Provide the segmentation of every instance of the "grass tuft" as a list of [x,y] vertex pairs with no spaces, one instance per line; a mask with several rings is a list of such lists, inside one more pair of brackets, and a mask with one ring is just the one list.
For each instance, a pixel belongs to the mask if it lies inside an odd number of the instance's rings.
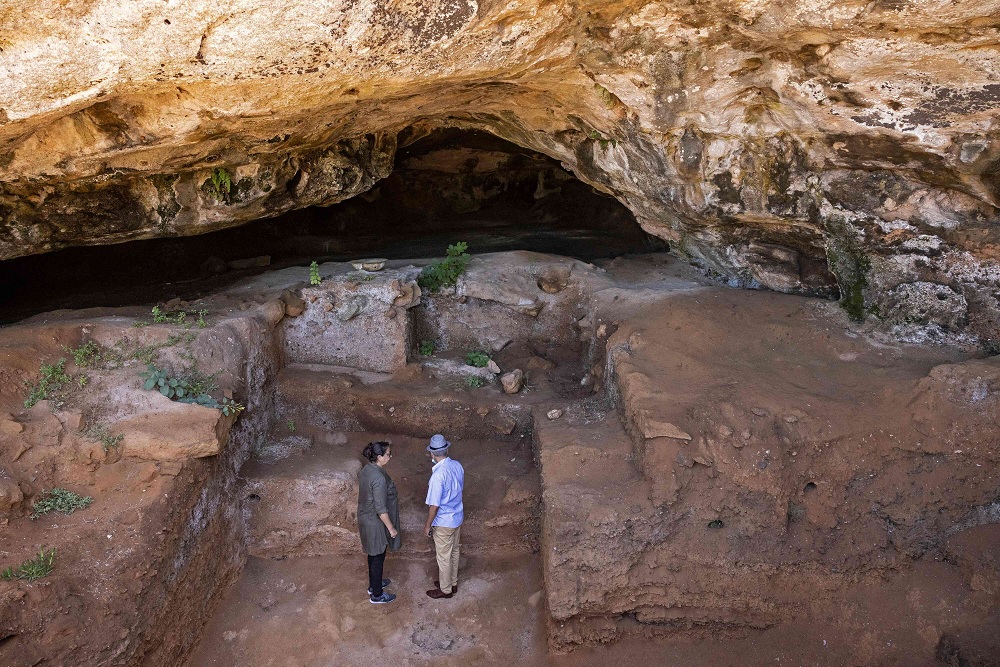
[[55,548],[47,551],[41,547],[37,556],[27,560],[16,568],[9,567],[0,572],[0,579],[7,580],[23,580],[29,583],[41,578],[48,576],[53,570],[56,551]]

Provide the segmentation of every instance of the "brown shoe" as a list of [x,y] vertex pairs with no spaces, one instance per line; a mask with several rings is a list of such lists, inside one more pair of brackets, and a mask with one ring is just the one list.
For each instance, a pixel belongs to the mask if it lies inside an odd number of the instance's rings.
[[[455,584],[452,588],[452,592],[453,594],[457,594],[457,584]],[[440,589],[440,584],[438,580],[434,580],[433,584]]]
[[453,597],[455,593],[444,593],[440,588],[436,588],[431,590],[426,591],[426,595],[433,599],[449,599]]

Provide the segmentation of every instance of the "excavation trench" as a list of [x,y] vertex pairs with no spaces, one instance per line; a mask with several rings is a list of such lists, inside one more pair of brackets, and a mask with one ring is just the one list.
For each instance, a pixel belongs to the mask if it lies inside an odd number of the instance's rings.
[[[541,489],[533,427],[539,411],[553,400],[576,400],[593,392],[580,384],[594,362],[593,327],[577,325],[589,296],[569,276],[585,264],[537,255],[525,255],[509,266],[493,264],[475,280],[485,297],[413,296],[414,270],[389,268],[379,274],[360,274],[324,264],[324,284],[303,290],[306,312],[281,324],[285,363],[274,376],[274,415],[268,435],[254,445],[249,463],[240,470],[239,493],[246,519],[247,564],[241,578],[226,592],[189,665],[278,664],[290,654],[303,664],[314,664],[333,652],[340,663],[367,664],[374,646],[416,659],[458,665],[510,660],[522,664],[546,664],[548,634],[540,557]],[[400,599],[388,611],[366,604],[364,562],[356,530],[357,475],[365,442],[386,439],[395,448],[391,472],[399,490],[404,549],[390,556],[386,570]],[[446,433],[467,471],[460,588],[462,594],[446,607],[423,596],[435,577],[433,547],[422,531],[428,466],[424,446],[433,432]],[[498,391],[495,373],[468,365],[464,356],[474,350],[484,351],[505,368],[526,368],[530,385],[513,396]],[[363,303],[361,312],[344,321],[340,307]],[[528,285],[534,302],[511,298]],[[433,342],[433,354],[420,354],[420,343]],[[482,381],[484,389],[469,388],[469,378]]]
[[[370,664],[376,650],[408,664],[605,664],[672,659],[677,663],[968,664],[995,652],[1000,565],[996,558],[998,364],[957,349],[899,344],[855,325],[832,302],[766,292],[727,289],[663,253],[618,204],[573,180],[551,161],[485,135],[436,133],[401,149],[394,178],[336,209],[312,210],[215,235],[119,245],[116,264],[95,247],[84,270],[68,255],[14,260],[2,268],[22,282],[5,297],[9,321],[60,306],[99,308],[45,312],[0,330],[0,486],[10,528],[0,532],[0,553],[13,561],[55,546],[59,568],[41,584],[0,580],[0,663],[15,665],[287,665]],[[404,548],[387,562],[399,600],[388,608],[369,605],[354,515],[361,447],[376,437],[394,442],[391,473],[400,489]],[[423,596],[435,574],[430,544],[420,533],[428,467],[422,444],[436,431],[449,436],[468,473],[460,596],[438,603]],[[214,394],[245,405],[238,417],[145,390],[140,375],[149,362],[177,376],[197,370],[218,385]],[[461,239],[477,250],[457,284],[434,294],[417,286],[425,258]],[[56,485],[94,496],[93,506],[58,519],[30,520],[29,502]],[[60,357],[73,382],[28,407],[23,386]],[[342,260],[377,254],[391,259],[382,271],[365,272]],[[516,370],[526,379],[519,391],[505,393],[500,376]],[[469,366],[469,352],[488,354],[497,368]],[[71,353],[90,343],[100,353],[95,361]],[[107,447],[93,427],[122,440]]]
[[[875,344],[849,326],[833,304],[801,297],[724,289],[660,254],[587,263],[552,255],[518,252],[474,256],[454,291],[419,293],[416,281],[424,262],[395,261],[372,274],[338,261],[319,264],[320,285],[310,285],[307,266],[264,272],[181,309],[206,311],[204,329],[185,321],[149,322],[144,309],[46,314],[0,331],[5,372],[16,379],[89,340],[116,362],[65,369],[89,381],[24,410],[24,393],[7,391],[0,422],[5,470],[28,498],[57,485],[93,495],[94,505],[63,518],[31,521],[23,511],[0,536],[0,550],[17,560],[44,546],[58,549],[58,569],[41,584],[1,581],[0,656],[9,664],[261,665],[366,663],[374,649],[414,664],[607,664],[612,661],[656,660],[667,650],[680,664],[711,665],[749,656],[754,666],[801,659],[822,664],[847,664],[863,644],[863,664],[912,664],[939,655],[991,655],[1000,567],[994,556],[997,452],[992,438],[997,364],[950,349]],[[397,447],[390,472],[401,489],[404,550],[390,556],[388,573],[401,598],[387,608],[369,605],[354,520],[359,448],[371,438],[389,438]],[[421,445],[434,431],[448,434],[469,474],[460,594],[447,602],[423,598],[434,576],[430,546],[419,533],[428,468]],[[157,364],[177,374],[193,362],[247,408],[236,418],[142,389],[140,352],[155,347]],[[466,364],[469,351],[485,352],[505,372],[522,370],[527,382],[516,394],[504,393],[494,372]],[[124,440],[107,450],[85,433],[88,424],[104,424]]]

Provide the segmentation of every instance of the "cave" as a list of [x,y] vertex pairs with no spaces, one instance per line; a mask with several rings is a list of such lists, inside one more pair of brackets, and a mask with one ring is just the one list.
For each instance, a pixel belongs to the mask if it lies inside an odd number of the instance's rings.
[[[688,3],[441,0],[231,5],[68,0],[57,7],[29,0],[1,17],[0,84],[0,665],[236,666],[361,664],[476,665],[742,664],[994,666],[1000,653],[1000,444],[1000,225],[996,0],[921,6],[913,3]],[[401,547],[385,558],[386,597],[373,595],[357,519],[370,442],[389,442],[391,457],[374,459],[395,484]],[[449,594],[426,521],[433,435],[444,435],[465,476],[457,584]]]
[[176,298],[192,300],[260,271],[316,261],[341,261],[374,256],[397,259],[440,256],[451,243],[466,242],[474,253],[520,250],[557,253],[587,261],[642,252],[668,251],[670,244],[641,230],[630,211],[613,197],[579,181],[552,159],[486,133],[445,128],[423,134],[408,132],[402,136],[391,174],[360,195],[336,205],[307,207],[237,227],[194,236],[167,237],[108,245],[79,246],[0,262],[0,322],[11,322],[46,310],[154,304]]

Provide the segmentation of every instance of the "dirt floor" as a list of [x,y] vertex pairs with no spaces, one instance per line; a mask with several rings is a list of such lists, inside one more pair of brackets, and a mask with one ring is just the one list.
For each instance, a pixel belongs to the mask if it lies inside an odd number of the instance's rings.
[[[424,500],[430,469],[423,439],[387,434],[349,434],[344,445],[319,446],[270,463],[255,462],[246,473],[251,478],[267,475],[308,478],[321,469],[337,468],[346,460],[359,460],[358,453],[368,440],[386,439],[393,443],[393,458],[387,469],[399,488],[403,549],[388,556],[384,575],[395,582],[388,590],[399,597],[390,605],[372,605],[368,602],[366,561],[358,544],[352,553],[321,556],[253,558],[208,627],[190,667],[216,665],[301,666],[398,664],[402,665],[545,664],[546,644],[543,590],[537,554],[537,518],[520,513],[511,517],[512,500],[524,507],[541,493],[529,443],[455,441],[452,454],[466,469],[465,505],[467,528],[463,535],[458,594],[451,600],[433,600],[424,595],[437,577],[431,542],[420,534],[426,515]],[[356,503],[356,489],[342,495],[344,503]],[[264,491],[259,503],[269,502]]]

